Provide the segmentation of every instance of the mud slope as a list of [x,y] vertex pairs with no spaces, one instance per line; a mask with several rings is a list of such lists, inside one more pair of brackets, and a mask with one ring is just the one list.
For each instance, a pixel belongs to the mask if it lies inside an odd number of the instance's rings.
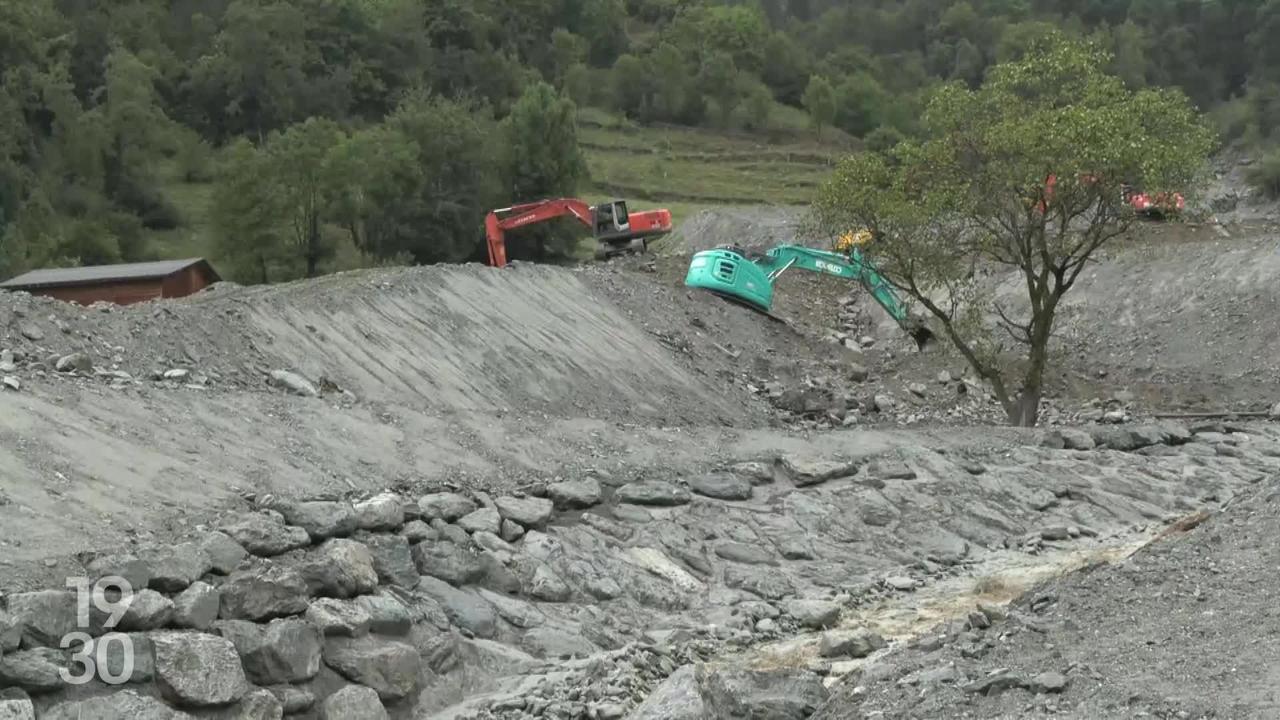
[[470,411],[656,421],[666,425],[745,419],[743,408],[701,384],[675,363],[667,350],[593,294],[568,271],[542,266],[520,266],[498,271],[472,265],[348,273],[271,288],[226,288],[183,301],[95,313],[21,297],[0,298],[0,345],[41,357],[79,351],[89,353],[99,368],[107,363],[136,377],[179,367],[209,375],[209,387],[261,387],[264,370],[283,368],[300,372],[314,382],[323,378],[365,400],[406,403],[434,412]]

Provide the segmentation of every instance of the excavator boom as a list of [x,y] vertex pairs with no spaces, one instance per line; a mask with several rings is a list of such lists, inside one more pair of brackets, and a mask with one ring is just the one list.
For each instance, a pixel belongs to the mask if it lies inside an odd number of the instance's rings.
[[795,268],[837,276],[863,285],[882,308],[923,348],[932,338],[932,333],[911,317],[908,306],[901,300],[894,288],[862,254],[856,247],[850,247],[847,254],[823,251],[796,245],[779,245],[751,261],[738,249],[723,247],[695,254],[686,277],[686,285],[708,290],[742,303],[767,314],[771,311],[774,283],[786,271]]
[[670,233],[672,226],[671,213],[665,209],[629,214],[625,201],[618,200],[594,206],[575,198],[561,198],[527,203],[491,211],[486,217],[485,226],[489,265],[500,268],[507,264],[505,232],[562,217],[572,217],[589,229],[597,242],[596,258],[601,259],[625,252],[644,252],[650,238]]

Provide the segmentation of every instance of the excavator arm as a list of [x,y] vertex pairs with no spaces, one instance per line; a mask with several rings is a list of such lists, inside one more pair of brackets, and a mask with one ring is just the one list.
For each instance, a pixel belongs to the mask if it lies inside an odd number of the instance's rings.
[[489,264],[495,267],[506,266],[505,232],[562,217],[572,217],[587,227],[597,243],[596,259],[604,259],[619,253],[645,250],[649,239],[670,233],[672,229],[671,211],[664,209],[630,213],[624,200],[615,200],[594,206],[576,198],[562,198],[521,204],[492,211],[486,216],[485,225]]
[[910,314],[908,305],[901,300],[891,283],[854,247],[849,248],[848,254],[823,251],[796,245],[780,245],[749,261],[737,248],[719,248],[695,254],[686,277],[686,285],[706,289],[767,313],[771,310],[774,282],[791,267],[831,275],[860,283],[869,291],[875,300],[916,343],[921,349],[933,339],[933,333]]
[[486,218],[485,225],[489,264],[495,267],[506,266],[505,232],[538,223],[570,215],[589,228],[593,225],[593,211],[584,201],[568,198],[563,198],[522,204],[491,211]]

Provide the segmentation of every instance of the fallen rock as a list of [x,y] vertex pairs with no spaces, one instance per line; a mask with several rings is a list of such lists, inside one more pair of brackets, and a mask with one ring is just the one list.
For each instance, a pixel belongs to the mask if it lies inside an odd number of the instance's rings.
[[679,668],[648,695],[644,701],[628,716],[628,720],[706,720],[711,717],[703,700],[694,665],[686,665]]
[[262,557],[273,557],[311,544],[308,532],[300,527],[288,526],[265,513],[247,512],[235,514],[222,523],[219,529],[250,553]]
[[472,633],[478,638],[493,638],[496,633],[498,616],[494,608],[479,595],[467,590],[459,590],[440,580],[429,577],[423,577],[417,590],[439,603],[451,623]]
[[1069,683],[1068,678],[1063,674],[1056,672],[1046,672],[1038,675],[1031,679],[1026,685],[1027,689],[1034,693],[1040,694],[1053,693],[1061,693],[1066,689]]
[[547,496],[552,501],[555,508],[561,510],[584,509],[592,507],[601,501],[602,490],[599,482],[594,477],[581,480],[573,480],[554,483],[547,486]]
[[829,694],[821,677],[812,672],[787,669],[762,670],[705,665],[700,667],[697,673],[702,696],[713,718],[768,718],[778,720],[804,720],[812,715],[828,700]]
[[361,530],[376,531],[392,531],[405,524],[405,509],[403,500],[396,494],[387,492],[375,496],[359,503],[354,506],[356,514],[356,524]]
[[457,525],[470,533],[488,532],[496,535],[501,529],[502,518],[498,510],[490,508],[480,508],[459,519]]
[[223,575],[228,575],[235,571],[243,560],[249,555],[247,550],[225,533],[217,531],[213,531],[205,534],[199,542],[200,547],[211,561],[211,571]]
[[1042,442],[1043,446],[1055,449],[1062,449],[1084,451],[1095,449],[1096,444],[1092,435],[1082,430],[1066,428],[1050,430],[1045,436]]
[[129,584],[127,589],[131,592],[148,587],[151,579],[151,568],[145,561],[131,554],[108,554],[96,557],[86,567],[89,582],[94,583],[105,578],[114,578],[110,581],[113,588],[123,591],[116,579],[122,579]]
[[465,585],[480,579],[484,574],[486,569],[481,557],[472,547],[461,546],[453,542],[443,540],[434,542],[423,542],[413,546],[411,552],[419,574],[440,579],[455,586]]
[[155,656],[156,682],[165,699],[180,707],[208,707],[228,705],[243,698],[249,689],[239,657],[234,646],[225,638],[201,633],[164,632],[155,634],[151,637]]
[[733,474],[746,478],[753,486],[765,485],[774,482],[774,469],[769,463],[754,461],[744,461],[732,465],[729,469]]
[[961,687],[964,692],[973,694],[994,695],[1001,693],[1007,690],[1025,686],[1026,682],[1022,677],[1007,671],[1002,670],[970,683]]
[[567,583],[547,565],[539,565],[534,571],[531,578],[526,585],[529,595],[535,598],[549,602],[565,602],[570,598],[572,590]]
[[[0,696],[0,720],[35,720],[35,711],[34,706],[29,698],[6,697]],[[43,716],[48,718],[48,713]]]
[[317,549],[308,555],[297,567],[313,596],[320,597],[348,598],[372,592],[377,586],[378,578],[372,553],[364,544],[350,539],[337,538],[326,541]]
[[55,363],[55,370],[62,373],[70,373],[75,372],[84,375],[88,375],[92,373],[93,369],[93,361],[87,354],[80,352],[61,356]]
[[413,620],[408,607],[394,595],[383,590],[375,594],[361,596],[354,601],[366,612],[370,619],[370,630],[375,633],[385,635],[406,635],[411,632]]
[[515,542],[525,535],[526,529],[519,524],[510,520],[504,519],[501,524],[501,529],[500,536],[503,541],[509,543]]
[[273,620],[265,626],[246,621],[221,621],[216,625],[219,635],[231,642],[239,656],[248,679],[257,685],[292,684],[303,682],[315,677],[320,669],[322,646],[321,631],[311,623],[295,618]]
[[442,492],[424,496],[417,501],[422,520],[430,521],[438,518],[447,522],[452,522],[472,512],[477,509],[476,503],[466,497],[456,493]]
[[299,396],[310,397],[317,397],[320,393],[311,382],[297,373],[285,370],[273,370],[269,376],[269,383],[274,386],[288,391]]
[[410,589],[416,585],[419,577],[412,555],[411,545],[405,537],[387,534],[370,534],[360,539],[370,551],[379,583]]
[[618,488],[617,497],[620,502],[638,505],[657,506],[676,506],[686,504],[691,500],[690,493],[684,489],[663,481],[641,481],[626,484]]
[[21,388],[21,383],[17,377],[10,375],[5,375],[0,380],[0,388],[11,391],[19,391]]
[[284,503],[277,508],[284,517],[287,523],[305,530],[314,544],[329,538],[347,537],[355,531],[358,525],[358,519],[354,507],[347,502],[313,501],[311,502]]
[[204,575],[212,570],[212,561],[198,543],[188,542],[172,546],[152,546],[139,551],[139,555],[149,566],[151,575],[148,586],[161,592],[172,593],[180,592]]
[[316,697],[312,692],[295,686],[274,686],[269,689],[276,698],[280,701],[284,715],[295,715],[311,709],[316,704]]
[[779,462],[782,469],[797,487],[805,487],[820,484],[836,478],[847,477],[857,474],[858,464],[852,461],[841,461],[808,459],[790,455],[781,457]]
[[533,529],[543,529],[551,519],[554,507],[553,501],[548,499],[533,497],[520,498],[506,496],[496,498],[494,502],[502,518],[513,521],[526,528]]
[[39,326],[30,322],[24,322],[19,326],[19,330],[23,337],[34,342],[39,342],[45,339],[45,334]]
[[21,644],[25,647],[59,647],[63,637],[80,629],[77,625],[78,607],[76,593],[67,591],[53,590],[11,594],[8,599],[8,612],[13,621],[23,628]]
[[64,685],[61,675],[64,669],[71,667],[75,674],[81,674],[81,668],[70,666],[68,654],[61,650],[42,647],[5,654],[0,660],[0,687],[17,687],[31,693],[46,693],[61,689]]
[[[106,664],[98,663],[99,675],[115,678],[123,678],[130,683],[150,683],[155,676],[154,648],[148,634],[140,633],[133,633],[128,635],[111,634],[96,638],[85,648],[84,652],[97,660],[105,655]],[[80,670],[79,666],[73,662],[72,671],[76,673]]]
[[863,629],[857,630],[832,630],[823,634],[819,644],[819,656],[826,658],[863,658],[888,645],[881,636],[873,632]]
[[220,716],[217,720],[282,720],[284,712],[282,703],[271,691],[264,689],[256,689],[247,694],[233,710],[228,715]]
[[194,716],[171,707],[158,699],[140,694],[133,690],[121,690],[111,693],[81,700],[62,702],[45,711],[40,720],[194,720]]
[[730,566],[725,569],[724,575],[725,583],[728,587],[747,591],[767,600],[779,600],[795,593],[795,589],[787,575],[775,570],[736,566]]
[[564,629],[542,625],[526,631],[520,642],[520,647],[534,657],[551,659],[573,657],[588,657],[600,651],[598,647],[580,634]]
[[889,458],[880,458],[871,462],[868,467],[868,473],[871,477],[881,480],[912,480],[917,478],[917,473],[905,462],[899,459]]
[[802,627],[813,629],[824,629],[832,627],[838,623],[841,612],[841,606],[835,602],[816,600],[799,599],[790,601],[785,606],[787,614],[796,619]]
[[775,565],[776,561],[771,552],[760,546],[731,542],[719,543],[715,548],[715,554],[723,559],[740,563],[758,565]]
[[174,602],[160,593],[150,589],[143,589],[136,592],[127,600],[128,604],[119,623],[119,629],[125,631],[145,631],[159,629],[168,624],[174,615]]
[[267,565],[253,569],[234,573],[220,587],[221,617],[228,619],[241,619],[261,622],[275,618],[302,613],[307,609],[310,592],[307,582],[297,570],[277,565]]
[[360,638],[330,638],[325,641],[324,663],[349,681],[366,686],[374,690],[382,701],[387,702],[399,700],[409,696],[417,689],[421,659],[417,651],[409,645],[371,635]]
[[312,601],[305,614],[305,619],[325,636],[361,637],[370,631],[371,618],[365,608],[354,600],[345,600],[330,598],[322,598]]
[[696,477],[689,480],[689,487],[693,492],[704,496],[722,500],[735,501],[750,500],[753,494],[753,487],[750,481],[741,476],[725,473],[715,473]]
[[321,707],[321,720],[388,720],[388,714],[379,697],[377,692],[370,688],[357,685],[348,685],[326,699]]

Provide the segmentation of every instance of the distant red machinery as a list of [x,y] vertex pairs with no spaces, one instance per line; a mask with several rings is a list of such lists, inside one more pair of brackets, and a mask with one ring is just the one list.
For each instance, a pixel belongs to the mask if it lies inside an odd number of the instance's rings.
[[603,259],[630,252],[642,253],[646,250],[649,239],[667,234],[672,230],[671,212],[666,209],[629,213],[625,201],[617,200],[592,206],[581,200],[572,198],[562,198],[522,204],[492,211],[487,215],[485,223],[489,264],[501,268],[507,264],[505,237],[507,231],[565,216],[573,217],[590,229],[597,244],[595,259]]
[[[1185,199],[1181,193],[1173,192],[1163,192],[1151,194],[1135,189],[1127,183],[1123,183],[1121,189],[1123,201],[1129,204],[1136,213],[1154,218],[1177,215],[1185,209]],[[1041,213],[1045,210],[1048,201],[1052,196],[1056,183],[1056,175],[1050,174],[1046,180],[1046,190],[1044,198],[1040,203]],[[1091,181],[1093,176],[1085,175],[1082,180]]]

